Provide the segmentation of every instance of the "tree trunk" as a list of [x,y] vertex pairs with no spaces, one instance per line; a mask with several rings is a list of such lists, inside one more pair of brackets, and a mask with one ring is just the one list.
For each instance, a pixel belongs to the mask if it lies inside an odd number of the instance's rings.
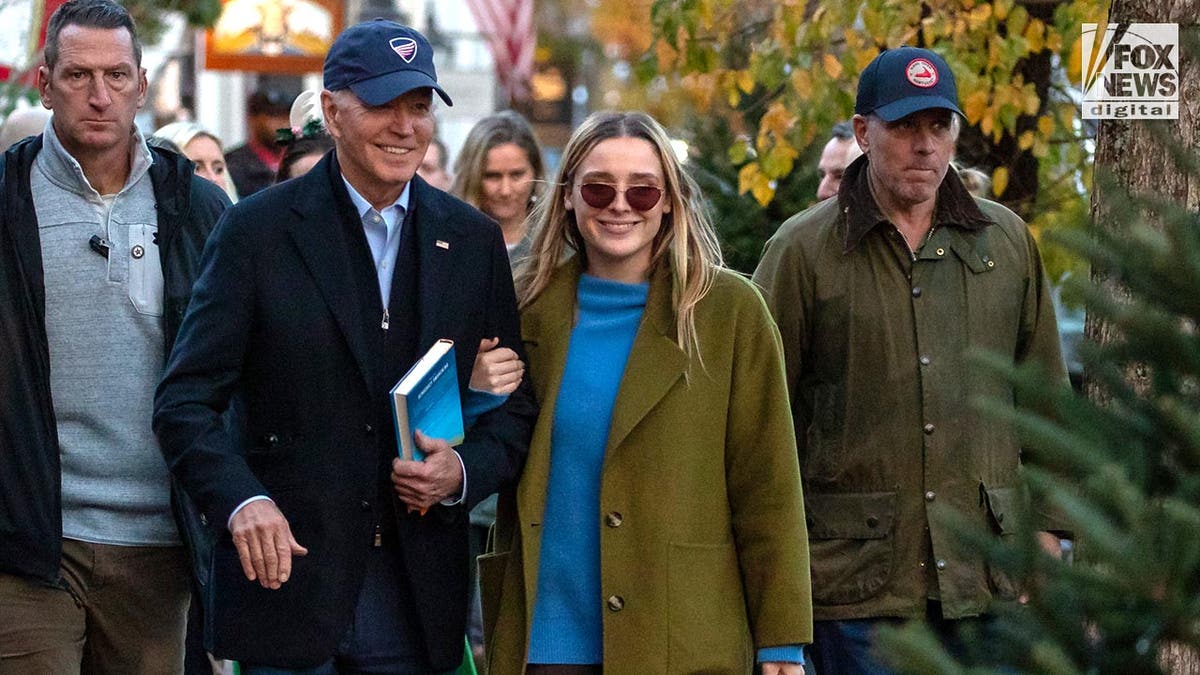
[[[1100,125],[1095,159],[1097,174],[1105,173],[1115,178],[1118,185],[1117,194],[1108,194],[1098,185],[1092,194],[1091,213],[1096,227],[1115,231],[1131,225],[1111,219],[1109,204],[1123,198],[1121,191],[1126,190],[1134,194],[1156,194],[1195,212],[1200,210],[1200,178],[1177,170],[1162,146],[1164,136],[1179,147],[1200,153],[1200,50],[1188,50],[1187,45],[1200,34],[1200,0],[1112,0],[1109,20],[1118,23],[1143,22],[1172,22],[1179,23],[1181,50],[1178,61],[1180,72],[1179,119],[1160,121],[1105,120]],[[1165,648],[1160,656],[1164,671],[1177,675],[1200,675],[1200,654],[1181,645]],[[1115,327],[1089,314],[1086,321],[1085,337],[1100,343],[1111,342],[1115,336]],[[1129,367],[1126,377],[1134,388],[1145,392],[1150,387],[1150,375],[1143,366]],[[1085,376],[1085,390],[1093,400],[1107,405],[1109,397]],[[1121,294],[1120,285],[1102,273],[1092,272],[1093,281]],[[1155,213],[1145,213],[1132,227],[1159,227]]]
[[[1177,170],[1162,145],[1164,137],[1169,137],[1174,145],[1200,153],[1200,53],[1188,53],[1186,46],[1189,36],[1200,34],[1200,0],[1112,0],[1110,21],[1118,23],[1143,22],[1173,22],[1179,24],[1181,51],[1177,64],[1180,70],[1179,120],[1152,121],[1103,120],[1099,128],[1095,161],[1096,173],[1112,176],[1118,184],[1117,194],[1110,195],[1098,184],[1092,192],[1091,213],[1096,227],[1113,231],[1128,227],[1129,223],[1116,222],[1110,217],[1108,203],[1123,199],[1123,189],[1135,194],[1156,194],[1193,211],[1200,211],[1200,179]],[[1115,328],[1088,314],[1085,329],[1086,338],[1101,343],[1112,342]],[[1132,367],[1126,376],[1135,387],[1144,390],[1149,386],[1149,377],[1144,368]],[[1085,377],[1085,387],[1089,396],[1102,403],[1109,402],[1104,393]],[[1118,290],[1115,282],[1102,273],[1093,271],[1092,282]],[[1148,213],[1134,225],[1138,227],[1156,226],[1154,213]]]

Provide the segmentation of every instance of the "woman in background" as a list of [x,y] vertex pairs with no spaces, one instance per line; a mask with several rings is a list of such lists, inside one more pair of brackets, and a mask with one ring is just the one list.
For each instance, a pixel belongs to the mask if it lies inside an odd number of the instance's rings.
[[507,109],[484,118],[472,128],[455,162],[454,177],[450,192],[496,220],[501,226],[511,261],[516,262],[528,252],[529,240],[526,219],[538,193],[538,187],[544,179],[544,167],[538,141],[529,123],[518,113]]
[[238,196],[232,180],[227,172],[222,143],[216,135],[194,122],[183,121],[166,124],[153,133],[153,137],[167,141],[195,164],[195,174],[223,188],[232,202],[237,202]]
[[676,158],[664,129],[644,113],[599,113],[587,118],[568,142],[552,189],[534,213],[532,255],[518,271],[517,290],[531,375],[541,409],[519,486],[501,495],[492,552],[479,559],[490,675],[532,674],[653,673],[750,673],[756,659],[766,675],[803,673],[802,645],[811,641],[811,604],[803,500],[779,334],[759,293],[743,277],[726,270],[697,187]]
[[304,175],[330,150],[334,147],[332,139],[322,128],[284,142],[286,148],[281,158],[278,172],[276,178],[277,183]]

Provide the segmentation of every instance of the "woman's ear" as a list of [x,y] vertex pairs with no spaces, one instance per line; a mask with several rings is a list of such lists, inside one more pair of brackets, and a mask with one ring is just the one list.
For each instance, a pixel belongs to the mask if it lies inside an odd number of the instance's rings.
[[564,193],[563,199],[564,207],[567,211],[574,211],[573,198],[573,190],[569,190]]

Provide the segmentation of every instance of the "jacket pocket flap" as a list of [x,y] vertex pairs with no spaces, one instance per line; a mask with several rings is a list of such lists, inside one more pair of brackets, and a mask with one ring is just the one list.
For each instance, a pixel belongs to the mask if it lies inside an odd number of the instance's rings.
[[806,495],[805,503],[808,532],[811,539],[879,539],[888,536],[892,530],[895,517],[896,492],[880,492],[876,493],[853,493]]
[[1020,515],[1020,498],[1017,488],[1011,487],[998,488],[983,486],[983,494],[992,523],[1003,534],[1011,534],[1015,531]]

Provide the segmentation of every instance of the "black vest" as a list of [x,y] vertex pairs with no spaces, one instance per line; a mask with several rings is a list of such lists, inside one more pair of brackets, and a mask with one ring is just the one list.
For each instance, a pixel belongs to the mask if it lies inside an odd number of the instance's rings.
[[411,199],[401,229],[389,299],[387,329],[383,328],[384,315],[377,273],[362,223],[347,193],[335,189],[339,197],[345,196],[342,212],[350,214],[343,221],[351,258],[349,263],[356,284],[364,341],[368,348],[368,368],[375,434],[378,444],[377,496],[373,509],[377,523],[386,537],[395,532],[394,491],[390,483],[391,460],[399,455],[395,435],[390,390],[416,360],[420,333],[419,292],[419,264],[415,200]]

